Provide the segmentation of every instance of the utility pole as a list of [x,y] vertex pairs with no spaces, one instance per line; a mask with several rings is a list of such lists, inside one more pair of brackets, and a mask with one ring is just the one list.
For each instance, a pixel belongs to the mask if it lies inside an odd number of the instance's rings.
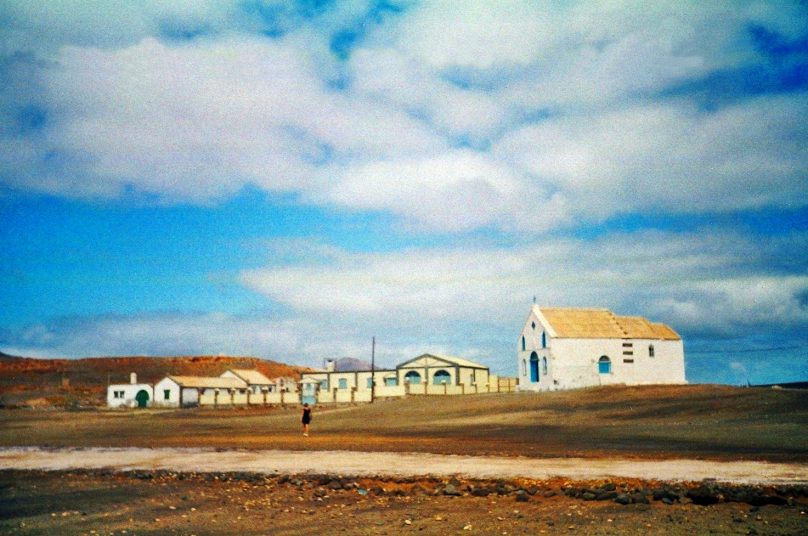
[[371,403],[374,403],[375,394],[375,337],[374,335],[372,338],[372,346],[371,369]]

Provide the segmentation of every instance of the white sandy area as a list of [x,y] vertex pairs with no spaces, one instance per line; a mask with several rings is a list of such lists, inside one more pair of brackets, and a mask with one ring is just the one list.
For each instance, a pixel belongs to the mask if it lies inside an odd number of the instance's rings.
[[808,484],[808,464],[749,461],[724,462],[684,459],[675,459],[654,461],[606,458],[593,459],[575,458],[537,458],[445,455],[422,453],[327,451],[235,450],[164,448],[64,448],[12,447],[0,449],[0,469],[49,470],[84,469],[108,469],[118,471],[149,470],[167,470],[181,472],[233,472],[242,471],[266,474],[330,474],[359,477],[380,476],[458,476],[483,479],[506,478],[527,478],[539,480],[558,477],[574,480],[592,480],[617,477],[667,481],[701,481],[707,479],[736,484]]

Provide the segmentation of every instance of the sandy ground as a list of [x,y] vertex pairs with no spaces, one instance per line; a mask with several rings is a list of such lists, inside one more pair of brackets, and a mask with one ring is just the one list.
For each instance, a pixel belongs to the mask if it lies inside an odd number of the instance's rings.
[[33,447],[0,448],[0,469],[38,470],[94,469],[105,468],[119,471],[142,470],[167,470],[183,472],[250,472],[264,474],[332,474],[358,477],[367,476],[399,477],[404,476],[459,476],[478,479],[503,478],[526,478],[540,480],[560,477],[575,480],[592,480],[615,477],[680,482],[710,479],[726,483],[759,485],[808,484],[808,464],[747,461],[722,462],[687,459],[661,460],[657,461],[605,458],[523,458],[378,452],[252,450],[190,449],[168,448],[147,449],[139,448],[72,448],[48,449]]

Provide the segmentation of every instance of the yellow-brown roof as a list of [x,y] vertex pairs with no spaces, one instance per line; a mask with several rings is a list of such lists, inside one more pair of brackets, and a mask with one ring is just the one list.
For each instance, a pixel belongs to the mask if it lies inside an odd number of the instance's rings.
[[247,383],[239,378],[223,377],[209,377],[187,376],[179,376],[169,375],[168,377],[181,386],[193,388],[223,388],[227,389],[234,388],[243,388],[247,387]]
[[253,369],[230,369],[228,370],[251,385],[270,385],[275,383],[257,370]]
[[540,315],[544,317],[549,324],[556,337],[563,338],[602,338],[679,340],[680,336],[671,328],[663,324],[651,322],[644,317],[630,316],[619,316],[607,309],[591,308],[555,308],[534,306]]

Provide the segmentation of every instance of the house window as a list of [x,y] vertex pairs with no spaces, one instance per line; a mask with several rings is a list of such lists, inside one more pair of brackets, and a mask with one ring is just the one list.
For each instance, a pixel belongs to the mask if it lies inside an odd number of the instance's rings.
[[539,381],[539,359],[536,353],[533,352],[530,357],[530,381],[534,383]]
[[450,373],[445,370],[438,370],[433,377],[433,385],[449,384],[451,377]]
[[655,355],[655,350],[653,345],[649,345],[648,351],[649,355],[649,357],[654,357]]
[[547,375],[548,373],[548,367],[547,360],[546,356],[542,358],[542,374]]
[[368,389],[372,389],[373,385],[373,378],[369,377],[368,379],[367,377],[367,387]]
[[321,380],[320,383],[320,389],[323,390],[328,390],[329,386],[327,378],[326,380]]
[[598,362],[598,370],[599,374],[611,374],[611,363],[610,359],[606,356],[601,356]]
[[394,376],[388,376],[390,377],[386,377],[384,381],[386,386],[397,386],[397,378]]
[[531,322],[533,323],[531,325],[533,330],[535,330],[536,325],[535,322]]
[[346,389],[348,388],[348,384],[347,379],[343,378],[340,378],[338,382],[339,389]]
[[546,333],[544,332],[542,332],[541,340],[542,346],[543,349],[547,347],[546,338]]
[[170,400],[170,391],[169,389],[165,389],[164,392],[164,400]]
[[114,391],[114,398],[120,399],[124,398],[124,391]]
[[521,363],[521,376],[526,376],[527,372],[527,362],[524,358]]
[[414,371],[410,371],[405,374],[404,378],[406,383],[413,384],[421,384],[421,376],[418,372]]
[[522,336],[521,341],[522,352],[526,350],[526,341],[525,336]]
[[628,364],[634,363],[634,359],[632,358],[629,359],[625,358],[623,360],[624,363],[630,363]]

